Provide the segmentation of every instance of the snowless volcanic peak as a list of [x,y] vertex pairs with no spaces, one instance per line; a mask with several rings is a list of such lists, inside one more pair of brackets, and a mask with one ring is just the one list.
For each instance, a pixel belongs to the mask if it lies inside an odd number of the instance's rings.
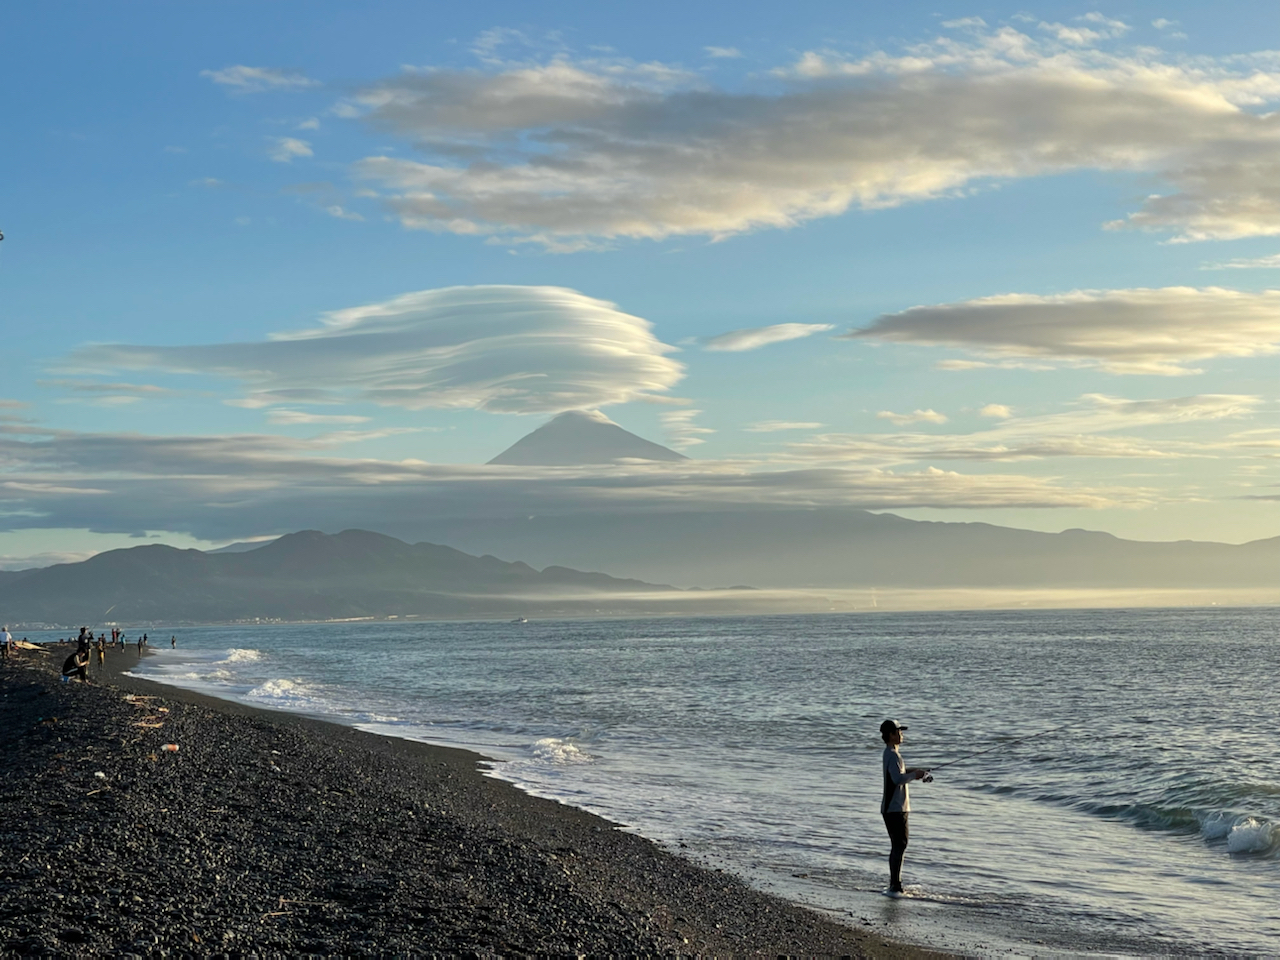
[[655,461],[682,461],[689,458],[670,449],[642,438],[622,428],[598,411],[570,411],[559,415],[546,424],[521,439],[488,463],[499,465],[575,465],[609,463],[622,459],[635,459]]

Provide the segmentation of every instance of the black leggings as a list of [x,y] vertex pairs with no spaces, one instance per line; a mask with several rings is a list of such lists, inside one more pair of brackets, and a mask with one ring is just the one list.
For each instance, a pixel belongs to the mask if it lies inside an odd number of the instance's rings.
[[909,840],[908,812],[887,812],[882,815],[891,841],[891,850],[889,858],[891,889],[899,889],[901,885],[901,869],[904,856]]

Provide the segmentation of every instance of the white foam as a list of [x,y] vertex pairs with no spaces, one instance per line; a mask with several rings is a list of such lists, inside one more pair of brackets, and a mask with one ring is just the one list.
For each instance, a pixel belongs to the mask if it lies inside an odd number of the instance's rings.
[[533,752],[535,759],[560,765],[591,762],[593,758],[569,740],[555,737],[548,737],[537,740],[533,745]]
[[1201,819],[1200,826],[1201,835],[1207,840],[1211,841],[1218,840],[1228,836],[1235,824],[1235,818],[1222,812],[1216,812],[1205,816]]
[[243,648],[233,648],[228,651],[228,655],[224,662],[241,662],[256,661],[262,658],[261,652],[255,649]]
[[298,709],[315,707],[314,688],[301,681],[281,678],[268,680],[248,691],[244,697],[255,700],[268,702],[275,707],[285,709]]
[[1247,817],[1232,827],[1227,837],[1227,848],[1230,853],[1255,853],[1267,851],[1276,840],[1274,825],[1251,817]]

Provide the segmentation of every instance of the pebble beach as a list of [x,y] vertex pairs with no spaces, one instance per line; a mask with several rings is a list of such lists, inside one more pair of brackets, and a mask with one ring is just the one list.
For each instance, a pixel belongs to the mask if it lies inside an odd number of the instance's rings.
[[0,855],[0,951],[22,954],[200,954],[721,955],[936,956],[752,889],[734,877],[693,863],[594,815],[529,795],[484,774],[475,753],[390,738],[299,716],[258,710],[123,675],[139,658],[134,648],[108,652],[105,668],[94,663],[91,684],[61,683],[59,669],[69,646],[18,652],[0,668],[0,720],[6,732],[0,810],[5,827]]

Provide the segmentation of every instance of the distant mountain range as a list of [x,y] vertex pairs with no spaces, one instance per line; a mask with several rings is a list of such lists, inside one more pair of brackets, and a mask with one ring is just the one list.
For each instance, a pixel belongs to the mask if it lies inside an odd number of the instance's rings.
[[[673,588],[552,566],[539,571],[523,563],[472,556],[447,547],[426,543],[412,544],[369,531],[350,530],[332,536],[311,530],[290,534],[249,551],[218,554],[153,545],[110,551],[81,562],[17,572],[0,572],[0,617],[9,623],[98,624],[106,622],[223,622],[254,619],[311,620],[398,616],[436,617],[566,615],[606,612],[639,612],[650,608],[642,600]],[[634,597],[638,604],[627,607],[626,597]]]
[[700,510],[421,521],[415,534],[475,552],[521,557],[533,564],[569,562],[622,575],[686,585],[747,584],[759,588],[1183,588],[1206,589],[1280,587],[1280,537],[1236,545],[1208,542],[1142,542],[1084,530],[1045,533],[979,523],[926,522],[850,508],[783,509],[764,506],[753,509]]
[[748,613],[829,608],[821,593],[791,602],[743,587],[726,594],[645,582],[650,578],[700,585],[750,584],[754,587],[813,590],[1086,589],[1275,590],[1280,601],[1280,537],[1245,544],[1136,542],[1080,530],[1051,534],[981,524],[921,522],[860,511],[819,510],[666,514],[637,516],[533,518],[519,522],[457,523],[449,535],[515,556],[570,554],[586,564],[641,574],[630,580],[553,565],[542,568],[428,543],[411,544],[383,534],[351,529],[335,535],[303,530],[264,544],[238,544],[236,552],[205,552],[154,545],[105,552],[85,561],[23,571],[0,571],[0,621],[30,624],[176,623],[405,617],[438,618]]

